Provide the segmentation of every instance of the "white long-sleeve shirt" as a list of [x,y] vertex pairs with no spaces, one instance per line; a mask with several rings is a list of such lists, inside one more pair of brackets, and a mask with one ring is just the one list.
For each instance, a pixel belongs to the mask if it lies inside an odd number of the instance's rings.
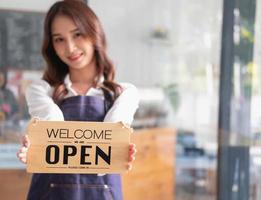
[[[44,120],[60,121],[64,121],[64,116],[58,105],[53,102],[52,96],[54,88],[49,85],[45,80],[39,80],[34,82],[27,88],[26,93],[26,99],[31,117],[35,117]],[[115,101],[113,105],[109,110],[106,115],[104,121],[107,122],[122,122],[129,125],[133,122],[134,115],[138,107],[139,97],[137,89],[134,85],[127,83],[120,83],[123,89],[123,91],[120,95]],[[78,95],[73,89],[71,81],[68,75],[67,75],[64,81],[66,88],[68,89],[68,93],[65,98]],[[104,99],[104,95],[102,90],[98,88],[91,88],[87,91],[86,95],[93,96],[100,96]]]

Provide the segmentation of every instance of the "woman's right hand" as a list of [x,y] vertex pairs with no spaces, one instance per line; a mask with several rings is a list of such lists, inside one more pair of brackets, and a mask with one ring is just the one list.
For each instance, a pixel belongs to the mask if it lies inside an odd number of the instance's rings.
[[27,152],[30,145],[30,141],[29,140],[28,135],[24,135],[26,136],[23,136],[22,141],[22,145],[19,149],[17,153],[17,157],[21,162],[26,164],[27,162]]

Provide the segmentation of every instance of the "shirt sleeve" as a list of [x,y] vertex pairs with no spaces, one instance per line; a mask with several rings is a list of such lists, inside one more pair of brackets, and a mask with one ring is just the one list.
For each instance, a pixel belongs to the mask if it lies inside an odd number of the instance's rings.
[[128,83],[122,83],[121,85],[123,89],[123,91],[120,95],[115,101],[113,105],[107,113],[104,120],[106,122],[120,122],[120,121],[126,124],[131,125],[132,122],[134,118],[134,115],[138,107],[139,101],[139,96],[137,88],[133,85]]
[[27,88],[25,96],[26,96],[26,101],[28,106],[29,112],[32,118],[35,117],[40,119],[43,120],[64,121],[63,113],[62,112],[58,106],[58,105],[54,103],[53,99],[51,98],[52,90],[53,90],[49,84],[45,81],[43,80],[39,80],[36,82],[34,82]]

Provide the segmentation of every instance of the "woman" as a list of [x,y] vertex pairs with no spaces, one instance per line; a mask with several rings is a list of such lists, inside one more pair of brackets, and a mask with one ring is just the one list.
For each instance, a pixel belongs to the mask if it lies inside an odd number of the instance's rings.
[[[138,106],[138,95],[137,90],[132,84],[119,84],[114,81],[114,68],[106,52],[106,42],[104,32],[98,19],[92,10],[84,3],[80,1],[58,1],[51,7],[46,16],[44,26],[44,38],[42,50],[43,55],[47,63],[47,68],[43,76],[43,80],[33,84],[27,90],[26,98],[31,116],[46,120],[102,121],[113,122],[121,121],[127,124],[131,124],[135,112]],[[115,174],[100,175],[92,174],[34,174],[32,180],[30,190],[28,195],[28,199],[87,199],[95,200],[112,199],[119,200],[123,198],[122,196],[120,176]],[[18,152],[18,157],[22,162],[26,163],[26,154],[30,143],[27,136],[23,140],[23,145]],[[130,169],[135,156],[136,149],[134,144],[130,144],[128,169]]]

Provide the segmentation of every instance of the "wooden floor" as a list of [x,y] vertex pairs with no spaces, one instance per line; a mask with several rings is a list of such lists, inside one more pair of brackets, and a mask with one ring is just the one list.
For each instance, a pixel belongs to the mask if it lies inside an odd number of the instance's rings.
[[[174,199],[175,178],[174,180],[175,173],[174,169],[175,163],[174,154],[175,156],[175,131],[171,129],[149,129],[145,130],[137,131],[131,137],[132,142],[136,143],[138,151],[135,162],[131,171],[123,175],[123,184],[124,200],[142,200],[146,199],[153,200],[173,200]],[[0,170],[0,199],[7,200],[22,200],[26,199],[26,195],[29,187],[31,175],[27,174],[25,170]]]
[[1,182],[0,191],[0,199],[5,200],[24,200],[26,199],[26,195],[29,187],[31,176],[30,174],[27,174],[25,170],[0,170],[0,184]]

